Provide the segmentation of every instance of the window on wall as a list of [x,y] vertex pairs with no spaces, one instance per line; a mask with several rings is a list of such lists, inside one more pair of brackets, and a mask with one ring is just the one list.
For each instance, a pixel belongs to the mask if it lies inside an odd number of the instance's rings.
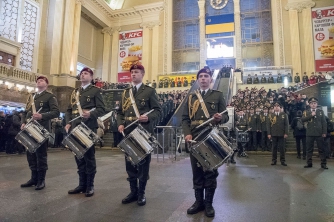
[[184,71],[189,71],[196,69],[199,64],[199,50],[200,46],[199,41],[199,10],[197,1],[191,0],[174,0],[173,3],[173,53],[172,57],[173,63],[173,72]]
[[249,67],[272,66],[274,63],[273,36],[272,35],[271,7],[269,0],[244,0],[240,1],[241,19],[241,33],[242,43],[243,65],[245,67]]

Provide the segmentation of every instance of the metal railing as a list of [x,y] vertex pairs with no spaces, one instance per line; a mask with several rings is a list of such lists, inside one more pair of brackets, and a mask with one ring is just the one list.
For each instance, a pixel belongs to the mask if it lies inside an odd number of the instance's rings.
[[[182,156],[182,146],[181,146],[183,138],[182,129],[181,127],[171,126],[156,126],[156,131],[157,131],[156,135],[156,139],[158,140],[162,147],[162,158],[164,163],[165,156],[165,152],[167,151],[169,155],[169,159],[171,159],[175,161],[177,160],[177,152],[181,153]],[[157,160],[158,163],[159,161],[159,150],[156,150]]]

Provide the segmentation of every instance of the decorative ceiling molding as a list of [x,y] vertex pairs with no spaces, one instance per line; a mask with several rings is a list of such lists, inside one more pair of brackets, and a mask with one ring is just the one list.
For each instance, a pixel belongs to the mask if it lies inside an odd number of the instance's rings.
[[76,4],[78,4],[85,5],[86,1],[87,0],[76,0]]
[[[119,26],[127,25],[145,22],[159,19],[160,13],[164,8],[164,3],[163,1],[155,3],[148,4],[136,6],[128,9],[124,9],[114,10],[103,0],[85,0],[85,4],[84,7],[97,18],[109,27],[114,25],[115,23]],[[85,13],[88,14],[90,13]]]
[[115,27],[107,27],[102,29],[102,33],[104,34],[106,33],[110,35],[111,36],[116,32],[117,32],[121,31],[121,27],[117,26],[113,26]]
[[147,21],[149,22],[144,22],[140,24],[140,27],[143,28],[147,28],[151,30],[153,29],[153,27],[162,25],[161,24],[161,22],[159,21]]
[[285,7],[285,10],[289,11],[290,10],[297,10],[298,12],[302,12],[303,9],[311,8],[315,6],[316,3],[312,1],[301,1],[299,2],[292,2],[288,3]]
[[81,16],[86,19],[86,20],[97,28],[104,28],[92,18],[87,14],[85,12],[81,11]]

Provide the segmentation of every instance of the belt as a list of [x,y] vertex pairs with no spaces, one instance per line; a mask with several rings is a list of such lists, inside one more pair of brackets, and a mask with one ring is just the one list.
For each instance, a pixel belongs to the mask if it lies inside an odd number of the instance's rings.
[[73,112],[72,110],[72,114],[78,114],[80,112],[78,110],[74,110]]
[[191,125],[198,125],[202,124],[205,120],[193,120],[195,121],[191,121]]
[[125,120],[132,121],[138,120],[137,119],[137,117],[125,117]]

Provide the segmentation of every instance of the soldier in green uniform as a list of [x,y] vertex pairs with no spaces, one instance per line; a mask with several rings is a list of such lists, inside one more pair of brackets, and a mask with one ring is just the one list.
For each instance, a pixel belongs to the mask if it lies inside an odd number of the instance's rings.
[[168,79],[165,79],[164,82],[163,86],[164,88],[168,88],[169,87],[169,83]]
[[[205,209],[206,216],[210,217],[214,217],[215,213],[214,209],[212,205],[214,195],[217,184],[218,170],[209,171],[205,171],[197,165],[198,162],[194,156],[190,153],[190,157],[193,175],[193,188],[195,191],[195,195],[196,201],[187,211],[188,214],[195,214]],[[225,101],[222,92],[210,89],[210,84],[212,81],[212,72],[207,68],[202,68],[197,74],[197,78],[204,103],[207,108],[209,115],[214,118],[212,124],[216,125],[222,123],[228,122],[228,116],[226,113],[222,115],[220,113],[226,110]],[[182,117],[182,127],[186,143],[196,137],[206,126],[200,127],[197,130],[196,127],[206,120],[207,120],[198,98],[195,94],[191,94],[185,104]],[[204,198],[204,188],[205,190],[205,201]]]
[[282,166],[288,166],[285,162],[285,152],[284,141],[288,136],[288,129],[289,125],[288,120],[288,115],[283,112],[281,112],[282,105],[280,103],[276,102],[275,104],[274,102],[274,113],[269,114],[269,121],[267,121],[267,125],[268,137],[269,140],[272,140],[272,161],[271,165],[276,165],[277,159],[277,152],[279,149],[280,155],[280,161]]
[[275,81],[271,73],[270,72],[268,79],[268,83],[275,83]]
[[296,73],[296,77],[295,75],[294,80],[295,83],[299,83],[300,82],[300,78],[299,73]]
[[181,87],[182,85],[182,83],[180,77],[178,77],[177,82],[177,87]]
[[270,151],[269,144],[268,136],[267,123],[269,118],[268,117],[268,108],[264,107],[262,112],[259,117],[260,119],[260,125],[261,139],[261,143],[262,151]]
[[253,82],[253,78],[252,80],[251,74],[248,74],[247,80],[247,84],[252,84]]
[[261,81],[261,83],[267,83],[267,78],[266,80],[265,74],[262,74]]
[[312,158],[314,147],[314,143],[316,140],[317,144],[318,150],[321,161],[321,168],[328,169],[326,165],[327,162],[325,153],[324,138],[326,138],[327,130],[327,124],[323,110],[317,109],[318,101],[316,98],[312,97],[308,101],[310,106],[310,110],[304,111],[302,118],[302,122],[307,122],[306,133],[306,139],[307,165],[303,168],[308,168],[312,167]]
[[282,77],[280,73],[278,73],[277,82],[278,83],[282,83],[283,81]]
[[[75,89],[72,93],[71,99],[71,103],[68,107],[65,117],[66,124],[65,128],[66,132],[70,132],[72,130],[82,122],[96,134],[98,127],[97,119],[105,114],[105,107],[102,95],[101,89],[92,85],[91,83],[93,79],[93,71],[89,68],[86,67],[81,70],[80,75],[81,87]],[[78,170],[79,180],[79,185],[75,188],[68,191],[68,194],[77,194],[85,192],[85,196],[88,197],[92,196],[94,193],[94,180],[96,172],[95,145],[93,145],[84,155],[82,159],[75,158]],[[83,112],[82,117],[70,122],[73,119],[80,116],[79,110],[80,108],[77,104],[76,97],[80,97],[79,98],[80,105]],[[94,107],[96,109],[90,112]]]
[[164,84],[163,80],[161,79],[159,82],[159,88],[163,88]]
[[[21,129],[23,129],[30,118],[37,121],[41,125],[50,132],[51,130],[51,119],[58,117],[60,113],[59,110],[57,100],[54,95],[46,90],[49,83],[47,78],[43,76],[39,76],[36,81],[37,92],[32,94],[29,97],[26,107],[26,112],[22,117],[21,123],[22,121]],[[27,187],[36,186],[34,190],[42,190],[45,186],[45,176],[48,169],[47,158],[47,154],[48,140],[46,140],[36,151],[35,153],[31,153],[27,150],[27,159],[31,173],[31,179],[25,183],[20,185],[22,187]],[[37,112],[41,108],[40,112],[33,114],[32,111],[32,106],[35,106]]]
[[193,76],[190,83],[191,87],[196,81]]
[[188,86],[188,81],[186,77],[184,79],[183,86],[186,87]]
[[252,150],[257,151],[257,133],[259,130],[259,116],[256,114],[255,113],[254,107],[251,107],[250,110],[250,112],[248,116],[248,126],[249,138],[250,140],[248,145],[249,150]]
[[152,87],[155,89],[157,86],[156,82],[154,81],[156,80],[153,80]]
[[256,73],[253,80],[254,85],[255,84],[258,84],[259,83],[259,79]]
[[174,88],[175,86],[175,82],[173,78],[170,80],[170,84],[169,84],[171,88]]
[[308,84],[309,79],[306,72],[305,71],[302,78],[303,82],[303,83]]
[[[158,121],[162,111],[158,99],[155,89],[144,85],[142,81],[146,71],[142,65],[133,65],[130,69],[132,81],[132,87],[125,89],[122,96],[122,100],[120,108],[117,112],[118,131],[126,135],[132,132],[139,124],[134,124],[125,130],[123,129],[130,124],[138,118],[140,124],[144,128],[150,133],[153,134],[154,123]],[[126,171],[128,175],[127,179],[130,184],[130,192],[122,201],[123,204],[127,204],[136,201],[139,206],[142,206],[146,204],[145,191],[146,185],[149,178],[149,170],[151,158],[151,154],[148,154],[137,166],[133,166],[131,162],[125,158]],[[136,115],[131,102],[130,94],[130,90],[132,90],[136,106],[137,106],[139,114],[139,119]],[[153,109],[154,111],[147,115],[142,115]]]

